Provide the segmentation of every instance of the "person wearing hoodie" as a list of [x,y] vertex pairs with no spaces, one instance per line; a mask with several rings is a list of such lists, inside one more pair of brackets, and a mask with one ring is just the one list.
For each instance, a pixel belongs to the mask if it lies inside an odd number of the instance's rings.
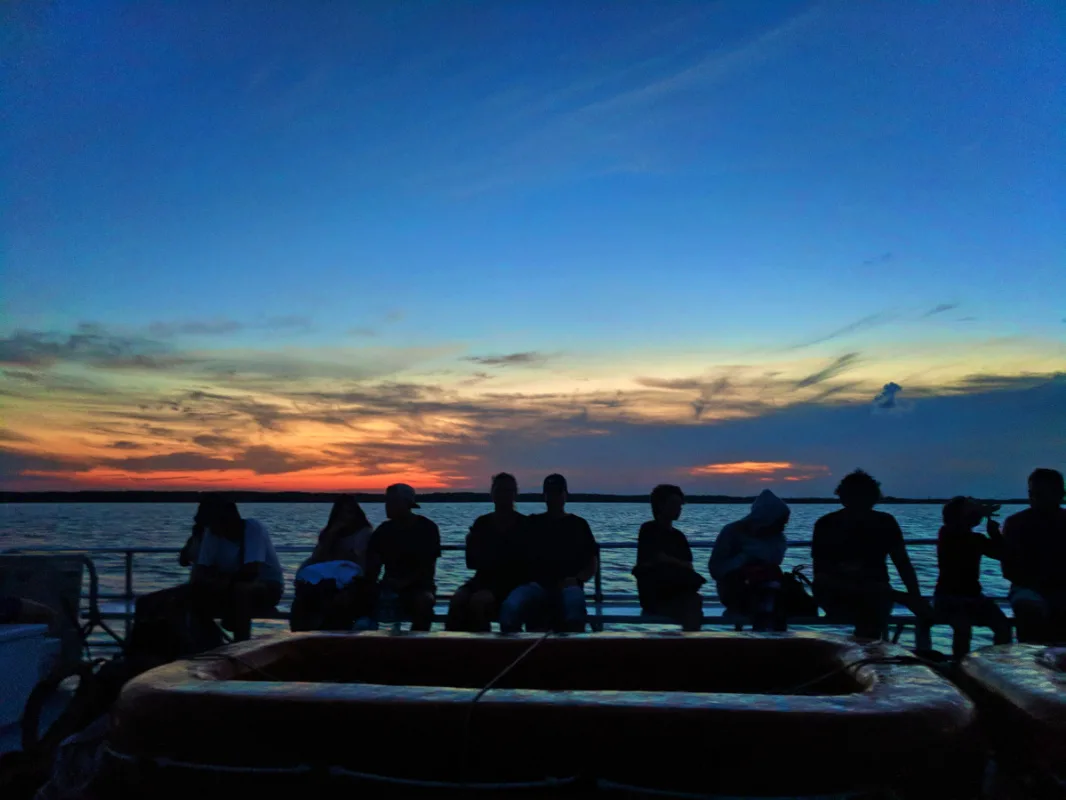
[[787,547],[784,531],[790,517],[790,508],[769,490],[764,490],[755,500],[748,516],[724,526],[716,541],[708,565],[711,576],[717,583],[719,597],[728,611],[751,617],[754,631],[785,630],[784,610],[778,602],[782,576],[780,567]]

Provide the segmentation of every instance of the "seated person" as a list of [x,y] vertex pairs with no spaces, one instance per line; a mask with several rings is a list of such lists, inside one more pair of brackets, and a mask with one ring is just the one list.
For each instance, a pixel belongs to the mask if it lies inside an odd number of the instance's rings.
[[528,630],[546,627],[561,631],[582,632],[585,628],[587,614],[583,584],[595,574],[598,564],[598,547],[586,520],[565,510],[568,492],[565,478],[557,473],[545,478],[543,486],[547,512],[529,516],[524,537],[524,551],[529,582],[513,590],[501,605],[499,616],[501,632],[518,632],[524,624]]
[[1009,517],[1004,524],[1003,575],[1011,582],[1010,599],[1016,621],[1019,641],[1038,643],[1066,641],[1066,509],[1061,508],[1066,492],[1062,473],[1051,469],[1037,469],[1030,476],[1028,482],[1030,508]]
[[[943,525],[938,533],[937,553],[939,576],[934,595],[934,609],[938,617],[951,624],[953,631],[953,655],[957,660],[969,653],[973,624],[992,628],[995,645],[1011,642],[1011,628],[1008,618],[993,600],[983,595],[979,575],[982,555],[999,560],[1002,553],[1003,542],[998,523],[990,516],[999,509],[999,505],[986,505],[972,498],[959,496],[952,499],[942,508]],[[972,529],[987,517],[987,537]]]
[[465,553],[467,567],[476,571],[474,576],[455,592],[449,606],[446,630],[454,631],[486,632],[491,630],[491,621],[496,618],[500,603],[524,580],[521,545],[521,533],[527,518],[515,510],[514,505],[518,492],[517,482],[513,475],[501,472],[492,478],[491,495],[496,510],[476,518],[466,538]]
[[710,574],[716,581],[720,599],[727,610],[750,617],[755,631],[786,630],[785,610],[779,600],[783,576],[780,568],[787,546],[784,531],[790,517],[789,507],[769,490],[764,490],[755,500],[749,514],[740,520],[727,524],[717,538],[708,565]]
[[294,579],[295,593],[290,616],[290,626],[293,631],[320,630],[350,630],[357,618],[369,616],[372,612],[373,601],[372,584],[364,578],[363,568],[368,542],[374,530],[357,501],[352,496],[345,496],[333,504],[327,524],[320,533],[314,551],[298,570]]
[[[897,602],[907,606],[919,619],[916,632],[916,649],[924,651],[931,650],[932,609],[921,595],[917,576],[907,553],[902,532],[896,519],[890,514],[873,510],[882,497],[879,482],[862,470],[857,470],[842,479],[835,492],[844,508],[821,517],[815,524],[812,540],[813,584],[815,598],[828,615],[854,621],[856,638],[879,639],[884,635],[893,606]],[[908,592],[893,591],[890,583],[886,561],[890,556]]]
[[419,509],[414,489],[406,484],[394,484],[387,488],[385,498],[387,520],[378,527],[371,537],[367,549],[365,573],[370,580],[376,581],[384,566],[384,575],[380,587],[378,612],[395,604],[400,612],[411,619],[411,631],[428,631],[431,627],[436,594],[435,575],[436,563],[441,554],[439,529],[435,523],[423,516],[414,514],[413,509]]
[[705,581],[693,568],[693,556],[685,535],[672,525],[679,519],[684,502],[683,492],[678,486],[662,484],[654,488],[650,497],[653,520],[643,523],[638,534],[637,562],[631,572],[637,580],[638,594],[642,610],[646,614],[670,617],[679,623],[684,631],[698,631],[702,623],[702,600],[699,589]]
[[37,624],[52,625],[57,615],[47,606],[35,601],[15,596],[0,596],[0,624]]
[[191,567],[197,562],[206,526],[204,521],[205,503],[199,503],[191,533],[179,554],[179,564],[183,567]]
[[283,574],[276,552],[265,527],[255,519],[242,519],[234,502],[213,497],[201,504],[199,517],[205,527],[197,559],[193,567],[189,585],[189,601],[193,612],[204,625],[219,616],[224,626],[232,632],[236,641],[250,639],[252,618],[271,612],[283,595]]

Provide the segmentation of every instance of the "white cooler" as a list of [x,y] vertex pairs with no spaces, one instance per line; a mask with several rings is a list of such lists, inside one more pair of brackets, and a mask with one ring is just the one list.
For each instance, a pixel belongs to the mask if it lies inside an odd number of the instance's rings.
[[16,723],[20,720],[29,695],[38,682],[47,674],[58,655],[57,640],[47,638],[48,626],[43,624],[0,624],[0,728]]

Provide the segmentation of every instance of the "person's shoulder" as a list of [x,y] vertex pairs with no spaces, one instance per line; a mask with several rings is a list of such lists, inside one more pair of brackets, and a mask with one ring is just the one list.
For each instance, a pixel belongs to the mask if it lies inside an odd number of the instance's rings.
[[439,532],[439,528],[435,522],[427,517],[420,515],[416,515],[417,520],[420,522],[416,523],[426,530]]
[[1033,514],[1033,510],[1030,508],[1026,508],[1007,517],[1004,523],[1005,525],[1010,524],[1018,525],[1023,524],[1029,521]]
[[649,537],[654,535],[657,531],[658,527],[654,520],[650,520],[643,523],[640,527],[638,533],[638,537]]
[[253,533],[254,535],[267,536],[268,534],[266,526],[259,520],[252,518],[245,518],[245,531]]
[[475,529],[479,529],[490,524],[493,518],[494,512],[490,512],[479,516],[475,519],[471,526],[471,530]]
[[827,513],[818,518],[815,523],[815,527],[822,526],[831,526],[840,522],[844,517],[846,513],[845,509],[841,508]]

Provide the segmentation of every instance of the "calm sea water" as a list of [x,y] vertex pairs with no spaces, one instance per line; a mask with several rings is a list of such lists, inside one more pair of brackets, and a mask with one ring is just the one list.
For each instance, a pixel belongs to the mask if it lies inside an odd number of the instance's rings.
[[[0,548],[46,546],[85,548],[139,546],[180,548],[188,536],[196,506],[192,504],[0,504]],[[242,514],[265,523],[276,546],[298,546],[301,551],[279,555],[290,580],[298,564],[309,554],[330,510],[327,504],[262,504],[243,504]],[[640,524],[650,517],[647,503],[572,503],[568,510],[587,518],[599,542],[635,542]],[[725,524],[746,514],[745,505],[695,505],[687,506],[677,526],[693,541],[711,542]],[[472,520],[492,509],[488,503],[426,503],[420,512],[438,523],[444,544],[461,544]],[[144,554],[136,557],[134,590],[138,595],[185,580],[188,573],[177,564],[175,554]],[[885,505],[880,508],[896,515],[907,538],[934,538],[940,523],[939,505]],[[635,594],[636,586],[630,574],[636,550],[609,550],[602,553],[604,591]],[[815,519],[837,507],[831,505],[795,505],[786,535],[793,540],[809,540]],[[438,562],[437,579],[441,591],[450,593],[469,576],[461,552],[449,552]],[[913,546],[909,549],[925,594],[932,593],[937,574],[935,547]],[[94,558],[100,571],[102,592],[123,591],[123,557],[101,555]],[[997,563],[985,559],[982,578],[987,595],[1004,596],[1008,588]],[[785,566],[810,562],[808,548],[790,548]],[[364,509],[375,525],[385,518],[383,504],[367,504]],[[705,577],[709,548],[695,551],[697,568]],[[948,628],[937,629],[937,646],[948,650]],[[542,511],[541,504],[523,503],[518,506],[524,514]],[[1003,518],[1022,507],[1003,507]],[[985,641],[978,632],[974,646]]]

